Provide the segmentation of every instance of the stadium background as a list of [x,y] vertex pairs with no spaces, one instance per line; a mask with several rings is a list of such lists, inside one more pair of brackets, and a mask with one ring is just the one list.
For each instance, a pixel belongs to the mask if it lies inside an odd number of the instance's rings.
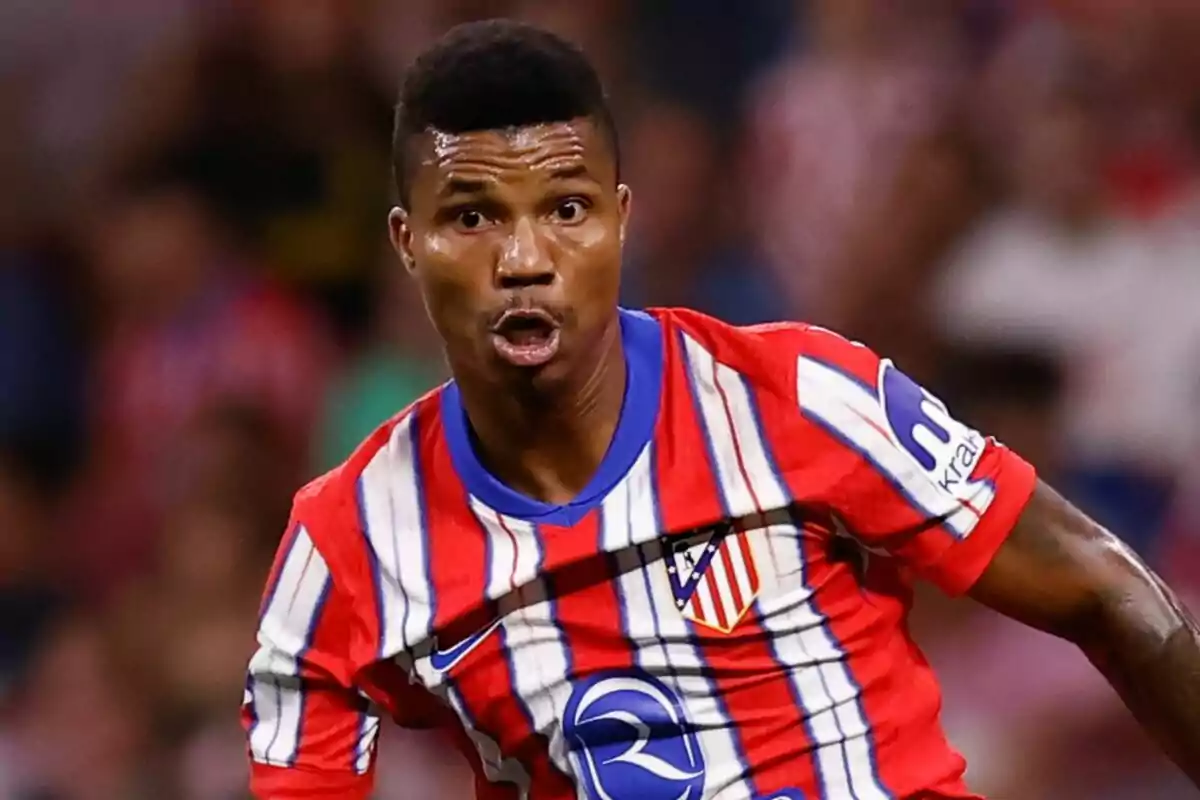
[[[1185,593],[1200,591],[1200,476],[1200,5],[1192,0],[809,0],[533,0],[499,3],[440,0],[10,0],[0,5],[0,643],[0,798],[224,800],[244,796],[245,765],[236,717],[260,587],[294,487],[342,457],[370,429],[444,374],[420,305],[386,248],[389,110],[403,63],[438,31],[472,16],[509,14],[544,24],[581,42],[600,67],[614,97],[636,209],[625,277],[629,304],[689,304],[736,322],[805,317],[865,340],[941,393],[961,416],[1026,454],[1056,485],[1132,543]],[[1149,800],[1189,796],[1081,657],[1067,647],[972,606],[922,596],[915,626],[946,686],[945,724],[970,759],[973,785],[997,797]],[[388,730],[380,757],[380,798],[468,797],[460,765],[416,739]]]

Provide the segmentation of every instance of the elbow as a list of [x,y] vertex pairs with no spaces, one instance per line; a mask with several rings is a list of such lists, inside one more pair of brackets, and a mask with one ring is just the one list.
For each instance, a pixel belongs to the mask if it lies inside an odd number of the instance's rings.
[[1188,616],[1174,594],[1152,571],[1133,555],[1122,558],[1120,567],[1109,572],[1089,590],[1087,602],[1082,604],[1064,621],[1062,637],[1073,642],[1092,658],[1106,661],[1120,652],[1127,656],[1131,651],[1150,655],[1166,647],[1171,639],[1189,626]]

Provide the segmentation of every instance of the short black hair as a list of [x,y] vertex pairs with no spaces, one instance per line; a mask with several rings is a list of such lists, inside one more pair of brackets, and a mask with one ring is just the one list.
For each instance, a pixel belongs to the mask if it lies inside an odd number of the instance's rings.
[[392,149],[394,179],[401,204],[407,207],[411,165],[408,151],[411,138],[432,129],[453,133],[510,128],[590,117],[612,146],[614,159],[619,164],[619,149],[615,124],[598,74],[582,50],[562,37],[531,25],[505,19],[494,19],[457,25],[416,58],[406,74],[395,113]]

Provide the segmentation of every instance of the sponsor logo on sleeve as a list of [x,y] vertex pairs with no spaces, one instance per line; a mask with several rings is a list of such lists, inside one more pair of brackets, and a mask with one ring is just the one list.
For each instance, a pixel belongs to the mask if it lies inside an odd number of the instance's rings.
[[980,433],[953,418],[942,401],[919,385],[897,368],[887,359],[880,364],[879,391],[891,438],[895,444],[906,452],[928,477],[943,491],[959,500],[968,500],[976,494],[975,482],[970,479],[986,449],[986,440]]

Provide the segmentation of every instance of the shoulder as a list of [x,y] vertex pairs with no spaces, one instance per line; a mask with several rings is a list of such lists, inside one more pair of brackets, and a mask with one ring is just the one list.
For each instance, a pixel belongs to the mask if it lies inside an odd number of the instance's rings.
[[754,418],[757,431],[773,449],[780,470],[785,473],[831,457],[851,459],[855,449],[839,431],[847,425],[866,424],[880,431],[886,430],[882,386],[904,378],[891,378],[891,365],[865,346],[828,329],[803,322],[788,321],[736,327],[686,309],[653,310],[663,324],[672,353],[690,379],[692,392],[702,402],[718,403],[734,421],[740,417]]
[[364,439],[344,461],[329,471],[311,480],[296,493],[293,502],[293,516],[308,528],[316,546],[328,557],[344,550],[348,540],[356,543],[361,537],[363,495],[382,485],[393,483],[388,477],[414,468],[417,431],[437,413],[443,387],[439,386],[389,418]]
[[789,396],[795,396],[802,366],[808,362],[825,365],[861,383],[874,384],[878,377],[881,359],[870,349],[831,330],[801,321],[779,321],[746,326],[735,326],[690,309],[672,308],[649,310],[663,325],[669,339],[681,340],[685,350],[700,347],[717,362],[732,369],[757,388],[781,392]]

